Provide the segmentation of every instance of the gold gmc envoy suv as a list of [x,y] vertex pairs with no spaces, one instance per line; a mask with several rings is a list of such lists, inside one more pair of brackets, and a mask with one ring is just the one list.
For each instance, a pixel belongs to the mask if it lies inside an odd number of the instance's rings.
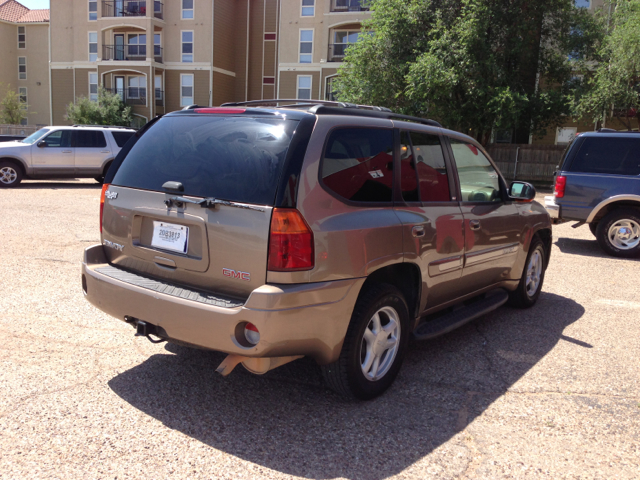
[[329,386],[342,395],[366,400],[381,394],[395,380],[411,337],[420,340],[436,337],[507,303],[523,308],[532,306],[539,297],[551,249],[551,222],[544,208],[534,201],[535,188],[519,181],[508,185],[485,151],[473,138],[443,128],[435,121],[395,114],[386,109],[332,102],[275,100],[227,104],[215,108],[192,106],[154,119],[127,141],[106,176],[100,203],[101,244],[86,248],[82,268],[82,287],[87,300],[103,311],[130,324],[149,339],[215,350],[229,354],[217,369],[225,376],[239,363],[253,373],[263,373],[305,355],[317,361]]

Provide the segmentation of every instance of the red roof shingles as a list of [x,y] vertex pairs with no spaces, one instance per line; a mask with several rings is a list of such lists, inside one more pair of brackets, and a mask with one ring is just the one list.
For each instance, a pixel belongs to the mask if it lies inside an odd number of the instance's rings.
[[3,20],[16,23],[34,23],[49,22],[49,10],[45,9],[31,10],[21,4],[15,0],[0,0],[0,19]]

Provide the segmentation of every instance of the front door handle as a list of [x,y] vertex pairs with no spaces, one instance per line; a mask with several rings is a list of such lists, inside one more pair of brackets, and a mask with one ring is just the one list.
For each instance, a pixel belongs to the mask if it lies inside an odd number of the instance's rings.
[[106,150],[102,151],[99,153],[110,153],[110,151]]
[[477,220],[473,220],[469,221],[469,226],[471,230],[479,230],[480,228],[480,222]]
[[72,153],[72,151],[70,150],[66,150],[62,151],[62,153]]
[[412,235],[415,237],[421,237],[425,235],[425,230],[423,226],[414,226],[412,229]]

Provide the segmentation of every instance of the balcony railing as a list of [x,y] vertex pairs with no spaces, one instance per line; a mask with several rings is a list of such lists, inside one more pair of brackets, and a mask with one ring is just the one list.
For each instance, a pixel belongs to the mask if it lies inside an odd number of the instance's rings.
[[346,43],[347,44],[330,44],[328,51],[328,62],[342,62],[344,59],[346,51],[350,44]]
[[[147,0],[102,0],[102,17],[142,17],[147,16]],[[163,19],[163,2],[150,0],[149,3],[153,2],[153,16],[160,19]]]
[[155,94],[155,105],[157,106],[164,107],[165,103],[164,95],[164,91],[160,89],[156,88],[155,90],[154,88]]
[[367,11],[370,9],[368,0],[332,0],[331,7],[331,12],[350,12]]
[[[131,61],[145,61],[147,57],[147,44],[143,45],[103,45],[103,51],[102,60]],[[163,48],[158,45],[154,45],[154,60],[159,63],[163,63]]]
[[127,87],[119,89],[114,88],[105,90],[111,93],[115,93],[119,95],[123,102],[128,105],[147,105],[146,91],[146,87]]

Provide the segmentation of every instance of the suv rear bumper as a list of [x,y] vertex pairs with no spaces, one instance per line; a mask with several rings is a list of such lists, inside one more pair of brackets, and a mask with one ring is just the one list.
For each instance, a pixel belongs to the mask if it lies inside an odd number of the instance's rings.
[[[126,282],[100,272],[109,266],[101,244],[85,249],[82,270],[83,289],[87,300],[101,310],[123,321],[125,316],[133,317],[162,328],[169,338],[213,350],[250,357],[274,357],[300,355],[311,356],[322,364],[331,363],[338,358],[355,303],[365,278],[361,278],[318,283],[285,285],[263,285],[252,292],[244,305],[228,308],[161,293],[145,287]],[[246,347],[237,342],[237,330],[242,335],[243,329],[237,327],[242,322],[252,322],[260,331],[260,341],[255,347]]]
[[551,219],[553,224],[563,223],[561,216],[561,206],[555,203],[555,196],[545,196],[544,198],[545,202],[544,206]]

